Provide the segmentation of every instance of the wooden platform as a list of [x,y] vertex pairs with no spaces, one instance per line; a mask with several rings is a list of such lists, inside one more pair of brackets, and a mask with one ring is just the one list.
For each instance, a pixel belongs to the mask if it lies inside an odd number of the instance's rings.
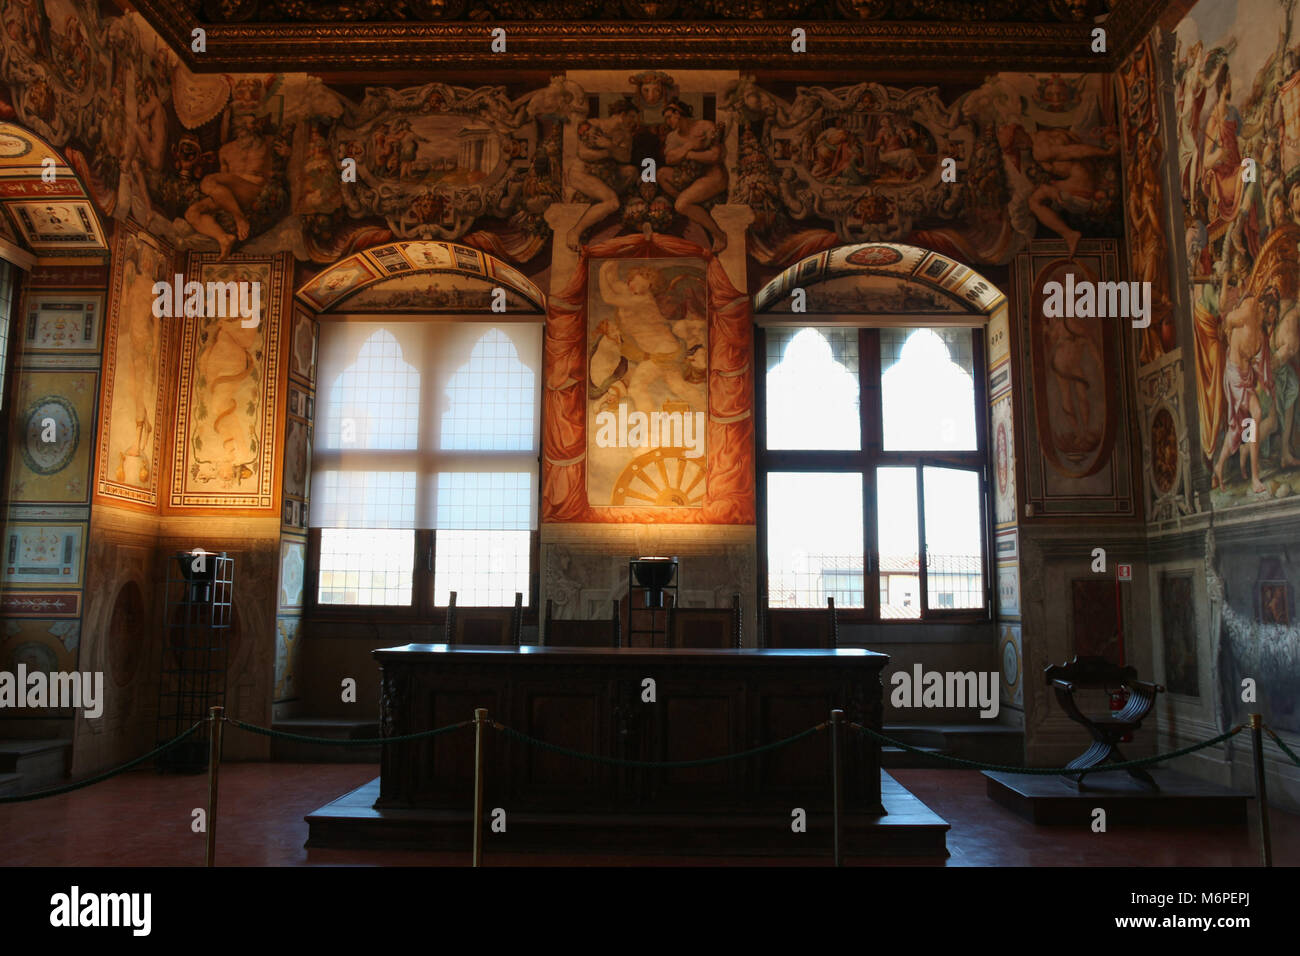
[[1151,769],[1150,773],[1160,788],[1158,792],[1147,789],[1123,771],[1092,774],[1085,777],[1085,789],[1081,790],[1060,776],[1032,775],[985,770],[987,796],[1032,823],[1051,825],[1091,825],[1093,808],[1105,809],[1107,825],[1167,825],[1246,824],[1246,802],[1252,795],[1165,769]]
[[[809,811],[806,833],[793,833],[790,815],[729,813],[721,806],[715,814],[683,813],[507,813],[505,833],[485,833],[485,851],[537,851],[670,853],[680,855],[770,855],[813,856],[831,852],[831,815]],[[427,809],[374,809],[381,781],[377,778],[304,817],[310,826],[307,848],[388,849],[430,849],[471,852],[471,812]],[[946,834],[950,826],[888,774],[881,772],[881,790],[886,816],[845,816],[842,831],[844,856],[926,857],[947,858]]]

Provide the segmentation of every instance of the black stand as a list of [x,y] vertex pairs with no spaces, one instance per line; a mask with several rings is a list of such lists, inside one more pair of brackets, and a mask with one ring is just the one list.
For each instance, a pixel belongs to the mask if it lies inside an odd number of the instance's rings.
[[[224,706],[233,595],[233,560],[224,552],[178,552],[165,585],[163,645],[158,703],[157,744],[165,743],[206,718],[211,706]],[[160,771],[201,772],[207,770],[210,728],[206,723],[202,729],[158,757],[157,766]]]
[[[667,646],[667,610],[677,604],[680,568],[675,563],[669,583],[660,588],[664,598],[661,607],[647,606],[647,597],[652,589],[638,584],[633,567],[638,559],[630,559],[628,577],[628,637],[626,646],[635,648],[637,635],[649,635],[649,647],[661,646],[655,643],[658,636],[663,635],[663,646]],[[658,617],[659,613],[665,614],[662,623]]]

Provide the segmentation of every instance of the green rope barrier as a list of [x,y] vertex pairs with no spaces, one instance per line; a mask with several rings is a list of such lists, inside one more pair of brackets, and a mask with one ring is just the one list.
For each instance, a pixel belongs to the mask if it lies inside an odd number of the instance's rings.
[[0,796],[0,804],[24,802],[60,795],[87,787],[122,773],[164,752],[187,738],[197,731],[205,721],[200,721],[176,737],[142,756],[118,767],[78,782],[27,794],[8,796]]
[[1035,775],[1089,774],[1112,771],[1153,764],[1213,746],[1226,740],[1244,729],[1244,725],[1238,725],[1225,733],[1206,741],[1156,756],[1106,764],[1091,768],[1036,768],[991,764],[926,751],[893,739],[855,722],[846,722],[848,726],[870,735],[883,743],[931,758],[975,769]]
[[611,765],[650,768],[679,768],[705,766],[744,758],[786,746],[825,729],[829,724],[823,723],[787,738],[741,752],[715,757],[676,761],[647,761],[608,757],[569,749],[534,738],[494,721],[489,721],[494,728],[525,743],[568,756]]
[[369,746],[405,742],[433,737],[474,724],[472,719],[430,730],[404,735],[380,738],[350,739],[324,738],[295,734],[249,724],[234,718],[222,718],[227,722],[243,730],[270,737],[309,743],[344,746]]
[[1298,766],[1300,766],[1300,759],[1282,740],[1270,727],[1264,724],[1264,729],[1281,750]]

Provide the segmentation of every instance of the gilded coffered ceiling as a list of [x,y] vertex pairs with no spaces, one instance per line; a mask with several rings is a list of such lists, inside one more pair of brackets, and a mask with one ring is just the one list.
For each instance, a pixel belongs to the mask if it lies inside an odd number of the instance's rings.
[[[1170,0],[419,0],[142,0],[121,3],[142,13],[197,72],[271,69],[322,72],[397,71],[419,68],[527,70],[633,66],[647,61],[676,66],[801,70],[862,67],[901,70],[992,70],[1025,68],[1108,72],[1152,25]],[[506,28],[506,51],[492,52],[490,32],[497,26]],[[790,32],[798,26],[806,30],[806,50],[792,50]],[[205,51],[196,54],[190,45],[196,27],[205,30]],[[1106,52],[1094,49],[1093,30],[1100,25],[1106,30]]]

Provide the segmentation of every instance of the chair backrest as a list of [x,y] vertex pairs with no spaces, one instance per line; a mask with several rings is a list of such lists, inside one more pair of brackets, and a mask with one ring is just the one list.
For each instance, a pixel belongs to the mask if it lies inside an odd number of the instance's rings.
[[1155,703],[1157,694],[1165,691],[1165,686],[1139,679],[1135,667],[1118,665],[1100,656],[1077,655],[1072,661],[1064,664],[1047,666],[1044,670],[1045,681],[1053,687],[1059,704],[1072,719],[1090,726],[1097,722],[1084,715],[1074,697],[1077,690],[1102,690],[1113,692],[1122,686],[1129,691],[1128,699],[1118,712],[1109,712],[1107,720],[1112,729],[1122,725],[1136,730]]
[[763,647],[789,649],[835,649],[838,642],[838,620],[833,597],[827,597],[827,609],[765,609],[763,616]]
[[548,597],[545,608],[545,624],[542,643],[549,646],[588,647],[619,647],[621,635],[621,612],[620,601],[616,599],[612,602],[613,609],[612,618],[605,619],[561,620],[553,618],[553,602]]
[[1049,684],[1059,681],[1070,684],[1079,689],[1111,689],[1137,679],[1137,672],[1134,667],[1118,665],[1102,657],[1082,655],[1065,664],[1049,665],[1044,670],[1045,679]]
[[522,618],[522,593],[516,592],[514,606],[486,607],[456,607],[457,592],[452,591],[448,605],[443,639],[449,644],[470,645],[519,645]]
[[741,622],[740,595],[734,593],[731,608],[696,608],[673,606],[669,608],[667,622],[667,646],[673,648],[740,648],[742,635]]

